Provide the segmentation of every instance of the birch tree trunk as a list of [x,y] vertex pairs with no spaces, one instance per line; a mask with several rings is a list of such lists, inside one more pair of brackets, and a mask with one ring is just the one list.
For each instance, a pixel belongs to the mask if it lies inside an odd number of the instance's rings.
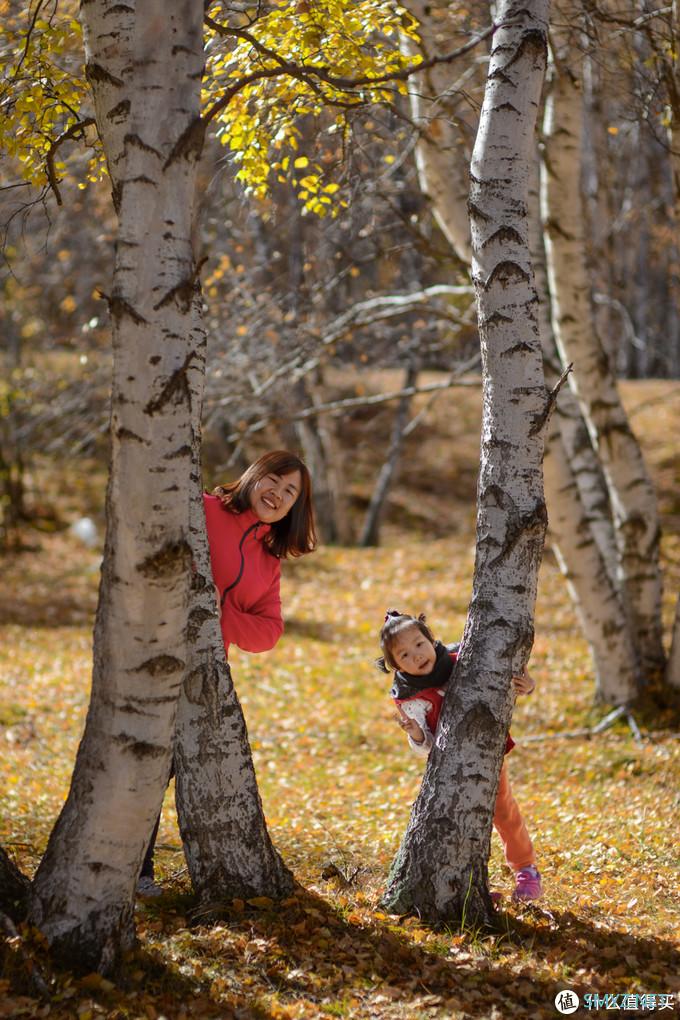
[[[419,74],[414,74],[409,80],[409,99],[413,120],[421,132],[415,151],[416,164],[421,190],[431,199],[433,216],[454,252],[468,266],[471,260],[470,230],[467,212],[470,156],[462,117],[457,108],[462,93],[452,78],[450,64],[438,64]],[[446,18],[451,17],[449,0],[409,0],[407,7],[419,22],[420,45],[416,47],[413,41],[403,36],[402,49],[409,54],[421,53],[425,58],[446,50]],[[468,63],[462,76],[463,80],[476,72],[474,63]]]
[[596,336],[590,300],[590,281],[586,263],[582,200],[580,188],[582,121],[582,97],[577,78],[581,77],[577,48],[570,49],[567,35],[557,27],[550,38],[559,55],[553,64],[544,120],[545,163],[542,196],[555,337],[564,362],[574,362],[573,384],[607,477],[619,546],[619,579],[635,645],[644,671],[658,671],[664,664],[661,628],[661,578],[659,564],[659,524],[654,491],[638,444],[626,417],[607,356]]
[[382,903],[396,913],[416,912],[427,921],[483,923],[491,918],[487,868],[493,808],[513,700],[511,675],[524,667],[531,649],[537,579],[546,526],[542,481],[543,430],[548,409],[536,312],[536,298],[529,250],[527,202],[530,163],[534,157],[534,129],[546,60],[548,0],[519,3],[508,0],[500,4],[479,128],[472,161],[470,207],[473,255],[473,278],[477,292],[483,360],[483,414],[477,526],[477,547],[472,599],[456,671],[447,691],[437,736],[402,845],[395,860]]
[[109,971],[133,939],[133,896],[143,854],[161,804],[169,770],[176,708],[185,666],[190,561],[189,510],[191,463],[191,405],[187,373],[193,359],[191,298],[195,274],[191,235],[195,169],[202,142],[199,100],[202,66],[202,5],[186,0],[150,0],[135,7],[106,0],[91,0],[82,6],[88,74],[95,96],[99,129],[110,169],[119,220],[116,259],[110,304],[114,354],[106,540],[94,639],[94,662],[91,700],[70,791],[34,881],[31,920],[45,932],[56,954],[85,969]]
[[[637,689],[634,653],[626,631],[627,621],[616,587],[617,558],[616,541],[605,481],[575,395],[566,387],[561,391],[547,443],[545,485],[552,537],[557,557],[593,657],[597,699],[617,704],[629,701]],[[456,118],[456,94],[469,70],[456,79],[449,64],[441,64],[414,78],[409,97],[414,118],[423,132],[416,149],[421,187],[430,196],[437,221],[457,254],[468,263],[471,257],[470,228],[467,212],[467,159],[461,122]],[[561,366],[550,323],[550,301],[540,220],[538,175],[537,168],[530,185],[533,258],[541,301],[539,317],[546,373],[551,386],[559,378]],[[419,19],[422,53],[426,57],[451,47],[446,35],[446,4],[439,0],[435,5],[413,0],[408,8]],[[413,50],[413,42],[403,44]]]
[[[261,805],[243,713],[232,682],[216,611],[214,590],[206,532],[200,464],[200,413],[194,413],[192,491],[190,532],[194,566],[191,610],[189,615],[187,672],[179,703],[175,743],[176,802],[183,847],[194,889],[204,910],[237,897],[245,899],[255,896],[278,898],[292,891],[293,880],[270,841]],[[204,339],[197,347],[204,358],[205,332],[200,321],[200,301],[196,302],[197,331]],[[197,388],[194,412],[201,392],[202,372],[193,371],[190,380]]]
[[[567,386],[561,390],[549,427],[544,462],[545,487],[553,549],[570,593],[583,633],[590,646],[595,674],[595,700],[618,705],[633,701],[639,690],[640,679],[626,615],[616,580],[616,547],[606,485],[575,397]],[[538,183],[538,161],[536,157],[532,173],[530,191],[530,245],[539,302],[538,320],[547,386],[556,386],[562,369],[552,328],[545,251],[540,219]]]

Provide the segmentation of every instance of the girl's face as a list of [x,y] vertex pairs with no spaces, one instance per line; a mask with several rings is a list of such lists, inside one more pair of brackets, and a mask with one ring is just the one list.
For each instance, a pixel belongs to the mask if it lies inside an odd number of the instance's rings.
[[398,633],[390,652],[393,659],[401,670],[412,675],[421,676],[430,673],[434,668],[436,660],[436,653],[433,643],[415,626],[410,626]]
[[262,523],[272,524],[284,518],[293,506],[301,490],[301,475],[299,469],[289,473],[281,475],[270,473],[261,478],[253,487],[250,494],[250,507]]

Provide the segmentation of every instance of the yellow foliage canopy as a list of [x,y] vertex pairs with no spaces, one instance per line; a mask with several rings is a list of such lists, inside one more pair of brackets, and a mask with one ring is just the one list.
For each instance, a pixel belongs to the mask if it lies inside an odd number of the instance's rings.
[[[400,33],[416,38],[416,22],[404,8],[391,0],[324,0],[272,3],[261,16],[234,15],[220,0],[209,6],[206,16],[206,64],[203,85],[203,116],[216,125],[217,134],[233,155],[246,193],[265,198],[274,180],[291,184],[308,212],[323,216],[342,207],[338,183],[327,179],[330,172],[303,151],[305,122],[323,117],[323,131],[329,135],[346,133],[349,112],[368,104],[387,103],[407,89],[404,80],[390,80],[421,59],[404,57],[399,48]],[[73,0],[61,3],[47,18],[41,17],[41,5],[31,2],[11,13],[7,0],[0,0],[0,54],[7,72],[1,97],[3,116],[0,120],[0,143],[23,178],[38,186],[54,185],[67,171],[60,147],[67,139],[84,136],[77,126],[85,121],[90,92],[85,76],[82,34]],[[100,148],[95,139],[86,174],[92,182],[107,172]]]

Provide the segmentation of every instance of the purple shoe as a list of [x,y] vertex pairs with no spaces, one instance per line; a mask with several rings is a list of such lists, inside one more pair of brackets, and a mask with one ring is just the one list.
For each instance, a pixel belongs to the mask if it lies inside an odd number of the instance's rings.
[[516,875],[516,885],[513,895],[513,900],[520,901],[529,901],[538,900],[542,895],[542,884],[540,874],[536,867],[532,865],[518,871]]

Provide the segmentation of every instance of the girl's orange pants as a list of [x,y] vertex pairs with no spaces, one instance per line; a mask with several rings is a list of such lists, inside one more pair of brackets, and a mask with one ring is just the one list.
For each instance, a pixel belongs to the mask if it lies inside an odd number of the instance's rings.
[[500,837],[504,847],[506,861],[515,872],[527,866],[535,864],[536,860],[533,845],[510,785],[506,761],[502,765],[493,821],[494,826]]

